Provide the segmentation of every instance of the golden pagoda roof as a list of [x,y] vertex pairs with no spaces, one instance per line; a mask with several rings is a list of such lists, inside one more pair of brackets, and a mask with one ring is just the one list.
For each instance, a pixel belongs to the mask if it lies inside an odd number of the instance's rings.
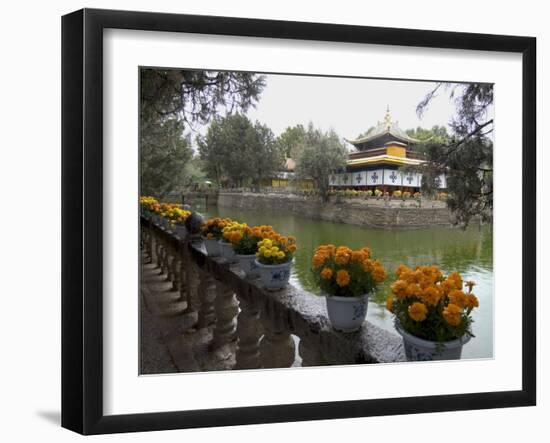
[[408,136],[398,125],[398,121],[393,121],[390,112],[388,105],[384,119],[382,122],[378,122],[377,126],[368,132],[366,136],[353,140],[345,140],[352,144],[357,145],[362,144],[388,134],[396,138],[397,141],[402,140],[408,143],[421,143],[421,141]]

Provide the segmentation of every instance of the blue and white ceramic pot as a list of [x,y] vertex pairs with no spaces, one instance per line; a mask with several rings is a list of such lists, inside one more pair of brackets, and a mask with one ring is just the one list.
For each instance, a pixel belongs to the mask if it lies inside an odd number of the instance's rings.
[[288,283],[290,276],[290,270],[292,263],[292,261],[286,263],[271,265],[266,265],[261,263],[256,259],[255,261],[261,281],[261,286],[268,290],[274,290],[272,291],[283,289]]
[[419,338],[411,334],[404,330],[399,321],[395,321],[395,325],[396,331],[402,336],[406,357],[408,361],[421,361],[444,360],[453,360],[460,359],[462,351],[463,345],[467,343],[471,338],[469,334],[465,334],[462,338],[440,343]]
[[353,332],[359,330],[365,320],[367,312],[369,295],[367,294],[360,297],[348,297],[336,296],[325,294],[326,299],[327,311],[330,322],[333,328],[338,331],[345,332]]

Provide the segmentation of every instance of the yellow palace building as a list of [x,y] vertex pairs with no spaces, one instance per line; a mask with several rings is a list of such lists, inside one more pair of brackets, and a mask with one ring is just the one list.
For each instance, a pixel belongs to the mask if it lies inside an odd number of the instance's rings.
[[[388,107],[383,121],[378,123],[376,127],[365,136],[354,140],[345,140],[354,146],[355,150],[349,154],[345,172],[330,175],[329,182],[332,188],[339,189],[355,189],[359,190],[376,189],[387,191],[401,190],[413,193],[420,190],[423,174],[415,172],[406,172],[401,169],[407,166],[418,166],[424,162],[425,158],[422,153],[415,151],[415,146],[422,142],[407,135],[392,119]],[[435,180],[441,190],[446,188],[445,176],[442,175]]]

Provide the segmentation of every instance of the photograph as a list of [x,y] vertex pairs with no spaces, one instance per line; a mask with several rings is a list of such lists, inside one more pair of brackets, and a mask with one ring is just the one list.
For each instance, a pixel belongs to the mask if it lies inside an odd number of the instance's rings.
[[215,371],[276,369],[369,364],[429,364],[443,360],[494,359],[493,194],[493,158],[495,122],[494,83],[484,83],[240,71],[139,65],[139,196],[127,196],[139,200],[139,375],[153,375]]

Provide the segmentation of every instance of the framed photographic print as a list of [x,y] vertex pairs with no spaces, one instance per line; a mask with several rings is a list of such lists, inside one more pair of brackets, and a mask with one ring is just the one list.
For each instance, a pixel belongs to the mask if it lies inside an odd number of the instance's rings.
[[535,38],[217,17],[84,9],[62,17],[62,167],[63,175],[62,426],[84,434],[93,434],[535,405],[536,399],[536,315]]

